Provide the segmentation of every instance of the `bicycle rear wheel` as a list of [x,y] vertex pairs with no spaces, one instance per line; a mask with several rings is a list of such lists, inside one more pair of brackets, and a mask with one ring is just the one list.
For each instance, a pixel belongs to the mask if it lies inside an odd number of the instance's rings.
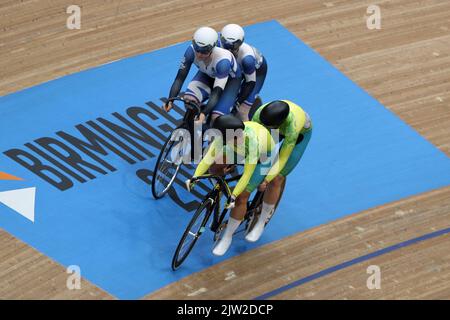
[[206,230],[205,227],[213,209],[213,201],[211,198],[207,198],[198,208],[184,232],[180,241],[177,247],[174,255],[172,261],[172,268],[174,271],[178,269],[190,253],[202,233]]
[[[155,199],[160,199],[166,194],[174,182],[182,163],[184,148],[182,148],[183,144],[183,140],[175,141],[171,140],[172,134],[171,134],[166,141],[162,149],[161,150],[154,168],[152,182],[152,193]],[[176,146],[180,149],[175,150]]]

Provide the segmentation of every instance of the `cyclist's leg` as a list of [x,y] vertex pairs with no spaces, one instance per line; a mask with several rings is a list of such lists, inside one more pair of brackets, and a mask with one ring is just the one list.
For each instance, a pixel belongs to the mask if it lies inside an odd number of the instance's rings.
[[236,202],[236,207],[232,210],[231,215],[234,218],[242,220],[247,212],[247,207],[248,199],[250,195],[261,183],[266,175],[269,171],[271,166],[270,159],[270,152],[267,156],[267,161],[262,162],[258,162],[246,187],[244,191],[237,197]]
[[237,197],[235,202],[235,206],[232,211],[228,220],[227,226],[224,232],[222,239],[218,242],[213,251],[213,254],[220,256],[224,254],[228,249],[231,244],[233,235],[236,230],[244,218],[247,211],[247,205],[250,194],[255,190],[259,183],[263,181],[264,177],[259,173],[263,172],[267,172],[264,170],[260,170],[262,164],[258,164],[244,192],[243,192]]
[[284,182],[289,173],[291,173],[300,161],[303,155],[310,140],[312,133],[312,128],[302,133],[303,138],[294,148],[286,164],[277,177],[275,177],[267,187],[267,190],[264,197],[264,202],[270,205],[274,205],[278,202],[280,195],[281,189]]
[[212,111],[211,118],[211,122],[220,115],[229,114],[235,102],[240,89],[241,77],[237,77],[235,78],[229,77],[226,85],[224,89],[218,102]]
[[[256,168],[254,173],[252,176],[246,189],[247,192],[253,192],[263,181],[270,169],[272,164],[270,160],[263,163],[259,163]],[[245,236],[247,241],[254,242],[258,240],[262,234],[265,226],[265,223],[270,215],[271,211],[271,207],[269,207],[265,206],[263,201],[263,208],[266,207],[266,211],[268,208],[268,212],[262,211],[260,216],[256,224],[251,232]],[[271,159],[269,154],[268,159]]]
[[243,220],[247,212],[247,206],[248,200],[250,195],[264,179],[264,175],[260,173],[268,172],[267,171],[260,169],[264,166],[260,161],[256,166],[254,171],[245,189],[236,199],[236,204],[231,213],[232,217],[239,220]]
[[253,242],[259,239],[264,229],[266,221],[270,216],[275,207],[276,204],[279,199],[282,187],[287,175],[294,169],[299,162],[308,144],[311,137],[312,129],[310,129],[303,133],[302,140],[295,147],[285,166],[281,171],[279,175],[272,180],[269,184],[264,195],[263,203],[260,217],[258,221],[251,232],[247,235],[246,239]]
[[213,84],[213,79],[204,73],[200,71],[198,71],[188,85],[187,89],[184,95],[185,98],[196,101],[198,103],[202,103],[208,99],[211,92],[212,82]]
[[[256,167],[245,190],[250,193],[251,193],[258,188],[257,187],[264,181],[264,179],[269,171],[271,166],[270,160],[264,163],[260,162],[259,162]],[[270,154],[268,157],[270,158]]]
[[267,73],[267,64],[265,58],[264,58],[263,62],[259,69],[256,70],[256,83],[254,89],[244,102],[239,106],[239,115],[242,121],[248,121],[253,114],[249,114],[251,109],[264,84]]
[[[207,100],[209,98],[211,91],[211,87],[213,83],[213,79],[204,73],[200,71],[198,71],[188,85],[187,89],[184,95],[184,99],[194,101],[200,104]],[[195,148],[195,141],[198,141],[198,137],[202,135],[201,134],[202,128],[194,128],[194,123],[189,123],[189,131],[191,135],[191,142],[189,148],[185,149],[185,154],[190,155],[191,160],[198,161],[199,152]],[[192,152],[189,151],[192,150]]]
[[246,190],[237,197],[236,201],[236,205],[233,209],[228,220],[223,236],[214,248],[213,253],[214,255],[221,256],[225,254],[229,248],[232,242],[232,238],[234,233],[241,223],[245,215],[247,206],[247,202],[250,195]]

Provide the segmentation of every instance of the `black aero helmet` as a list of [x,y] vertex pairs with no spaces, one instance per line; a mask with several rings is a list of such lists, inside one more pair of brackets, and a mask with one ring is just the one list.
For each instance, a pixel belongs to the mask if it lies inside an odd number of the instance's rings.
[[216,118],[212,124],[212,128],[219,130],[222,134],[225,142],[226,136],[226,131],[227,129],[231,130],[235,130],[239,129],[244,130],[245,126],[243,122],[238,118],[230,114],[226,114],[228,115],[222,115]]
[[265,127],[273,128],[277,128],[285,121],[288,116],[290,112],[289,106],[286,102],[278,100],[268,103],[261,111],[260,116],[260,120]]

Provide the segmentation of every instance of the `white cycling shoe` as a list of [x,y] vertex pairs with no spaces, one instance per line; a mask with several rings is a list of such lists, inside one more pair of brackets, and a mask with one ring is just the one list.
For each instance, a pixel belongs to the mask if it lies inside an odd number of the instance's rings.
[[223,256],[228,250],[232,242],[232,238],[225,237],[221,239],[214,248],[212,252],[215,256]]
[[258,221],[256,225],[254,227],[251,232],[246,235],[245,239],[249,242],[255,242],[259,240],[263,232],[265,227],[265,223],[261,223]]
[[274,210],[274,205],[269,205],[264,202],[262,208],[261,214],[258,219],[258,220],[255,225],[251,232],[246,235],[245,239],[250,242],[254,242],[258,241],[262,234],[265,228],[266,223],[270,217]]

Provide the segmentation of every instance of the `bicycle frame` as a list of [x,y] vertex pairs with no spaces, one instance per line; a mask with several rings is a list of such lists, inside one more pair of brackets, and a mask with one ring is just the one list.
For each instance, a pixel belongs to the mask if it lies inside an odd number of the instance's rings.
[[183,128],[188,130],[191,137],[190,139],[191,145],[191,156],[194,151],[194,147],[195,139],[193,139],[194,135],[194,123],[195,119],[201,112],[201,105],[197,105],[195,102],[187,100],[182,97],[167,98],[167,102],[182,101],[185,105],[186,111],[184,115],[181,124],[174,130]]
[[[203,179],[207,179],[212,183],[213,187],[203,199],[200,205],[194,214],[184,232],[176,248],[172,261],[172,269],[175,270],[183,263],[195,245],[196,242],[207,228],[207,225],[212,213],[214,212],[212,222],[209,226],[214,235],[214,241],[218,241],[226,225],[224,221],[225,217],[229,210],[224,207],[220,214],[221,207],[220,203],[223,192],[229,202],[232,194],[228,183],[238,179],[242,176],[236,175],[226,180],[224,176],[212,175],[208,174],[193,178],[192,183]],[[239,232],[244,231],[249,232],[254,225],[256,216],[263,197],[264,192],[258,191],[255,197],[249,203],[247,213],[245,217],[245,228]]]
[[200,176],[194,178],[193,181],[196,181],[206,179],[215,181],[214,185],[213,190],[208,193],[205,197],[206,199],[210,198],[213,202],[213,221],[211,225],[211,229],[214,233],[220,225],[224,218],[228,210],[222,210],[222,212],[219,216],[220,203],[221,197],[220,195],[223,191],[228,201],[231,197],[231,190],[228,184],[230,182],[238,180],[240,177],[240,175],[234,176],[227,179],[223,176],[213,175],[208,174]]

